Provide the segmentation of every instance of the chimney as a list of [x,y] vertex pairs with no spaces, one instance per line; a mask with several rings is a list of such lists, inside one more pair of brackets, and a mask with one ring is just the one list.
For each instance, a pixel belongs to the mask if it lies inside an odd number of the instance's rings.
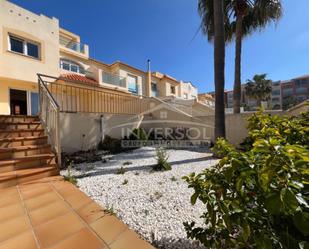
[[151,82],[152,81],[151,77],[152,79],[151,74],[151,61],[149,58],[147,62],[148,63],[147,72],[146,88],[146,96],[151,97]]

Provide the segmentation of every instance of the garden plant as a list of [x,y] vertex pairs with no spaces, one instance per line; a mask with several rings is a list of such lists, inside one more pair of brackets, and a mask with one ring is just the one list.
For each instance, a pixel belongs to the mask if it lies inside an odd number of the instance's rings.
[[205,226],[196,226],[194,222],[190,223],[184,223],[188,237],[199,241],[208,248],[263,248],[268,249],[277,248],[296,249],[309,248],[309,153],[309,113],[304,113],[297,117],[283,117],[266,115],[260,112],[249,117],[249,136],[246,140],[246,150],[238,150],[222,139],[218,139],[214,149],[217,155],[221,155],[222,159],[215,167],[205,170],[199,174],[194,174],[184,177],[190,188],[194,188],[194,193],[191,198],[191,203],[195,204],[198,199],[205,205],[205,211],[201,217]]

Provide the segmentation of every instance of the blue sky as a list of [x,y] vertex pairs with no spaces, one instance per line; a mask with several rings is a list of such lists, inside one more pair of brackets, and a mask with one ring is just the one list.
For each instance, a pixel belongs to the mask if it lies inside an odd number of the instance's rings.
[[[197,0],[90,0],[86,1],[78,0],[74,1],[46,0],[12,0],[17,4],[36,13],[40,13],[58,18],[62,27],[80,35],[83,42],[89,45],[91,57],[110,63],[119,60],[141,69],[146,70],[146,62],[149,57],[152,61],[152,70],[163,72],[181,80],[191,81],[199,88],[199,92],[212,91],[214,87],[213,82],[213,47],[202,34],[195,35],[200,23],[200,19],[197,13]],[[309,73],[309,0],[283,0],[284,15],[277,25],[271,25],[261,33],[257,32],[244,40],[243,49],[242,78],[243,82],[257,73],[267,73],[272,80],[283,80]],[[234,74],[234,43],[227,46],[226,57],[226,89],[232,89]]]

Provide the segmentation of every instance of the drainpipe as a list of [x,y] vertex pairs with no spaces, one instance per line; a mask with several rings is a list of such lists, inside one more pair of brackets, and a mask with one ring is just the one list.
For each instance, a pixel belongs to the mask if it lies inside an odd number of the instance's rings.
[[146,87],[146,96],[151,97],[151,80],[152,82],[151,77],[151,71],[150,64],[151,66],[151,61],[149,58],[147,62],[148,62],[147,74]]
[[101,140],[103,143],[105,136],[105,120],[104,115],[101,115],[100,118],[101,123],[100,121],[101,134]]

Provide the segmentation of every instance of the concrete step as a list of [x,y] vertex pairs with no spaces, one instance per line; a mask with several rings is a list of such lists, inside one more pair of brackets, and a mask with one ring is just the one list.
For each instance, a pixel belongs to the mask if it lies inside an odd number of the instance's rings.
[[4,138],[0,138],[0,148],[8,148],[20,146],[32,145],[36,145],[47,144],[48,140],[48,137],[46,136],[31,136],[29,137],[22,137]]
[[0,130],[6,131],[7,130],[33,130],[42,129],[42,126],[40,121],[34,121],[32,122],[0,122]]
[[2,123],[7,122],[11,123],[12,122],[31,122],[40,121],[38,116],[34,116],[18,115],[0,115],[0,122]]
[[56,165],[56,157],[55,155],[51,153],[52,154],[43,154],[28,156],[23,157],[19,158],[3,160],[0,161],[0,173],[3,173],[16,170],[23,169],[40,167],[42,165]]
[[44,144],[46,145],[34,145],[22,146],[10,148],[0,148],[0,160],[9,159],[14,159],[27,156],[42,154],[50,154],[51,152],[51,146],[48,144]]
[[0,138],[7,138],[22,137],[37,136],[41,136],[45,135],[44,129],[26,129],[24,130],[0,130]]
[[24,183],[44,178],[45,177],[55,176],[59,174],[59,171],[53,166],[46,166],[42,165],[41,167],[36,168],[32,168],[19,170],[3,173],[0,174],[0,188],[5,188],[15,186],[19,184],[24,184]]

